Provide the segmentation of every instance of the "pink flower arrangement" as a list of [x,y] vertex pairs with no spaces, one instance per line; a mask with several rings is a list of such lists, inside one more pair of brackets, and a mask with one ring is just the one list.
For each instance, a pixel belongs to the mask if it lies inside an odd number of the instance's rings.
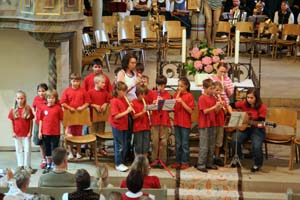
[[208,48],[205,44],[201,44],[200,47],[195,47],[190,51],[190,55],[187,59],[187,64],[185,65],[185,69],[187,70],[189,74],[194,75],[197,73],[215,73],[219,63],[224,63],[225,61],[225,55],[222,49],[218,48]]

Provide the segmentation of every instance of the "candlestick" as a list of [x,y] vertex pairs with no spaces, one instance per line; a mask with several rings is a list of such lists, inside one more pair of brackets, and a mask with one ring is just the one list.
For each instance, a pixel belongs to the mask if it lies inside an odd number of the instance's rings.
[[182,56],[182,63],[185,63],[186,61],[186,30],[185,27],[182,31],[182,52],[181,50]]
[[234,63],[237,64],[239,63],[239,50],[240,36],[240,31],[236,29],[235,38],[235,52]]

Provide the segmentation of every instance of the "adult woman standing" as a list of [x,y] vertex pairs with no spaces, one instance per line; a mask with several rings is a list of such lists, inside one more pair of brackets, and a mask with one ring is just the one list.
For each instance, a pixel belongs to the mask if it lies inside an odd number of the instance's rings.
[[206,33],[207,43],[208,47],[212,47],[214,43],[214,40],[216,36],[216,32],[218,27],[219,20],[221,12],[222,4],[222,0],[203,0],[205,18],[206,20]]
[[228,69],[228,65],[224,63],[220,63],[218,67],[217,68],[217,73],[210,76],[210,79],[214,80],[212,81],[217,81],[221,83],[223,87],[223,91],[221,94],[221,98],[222,96],[225,100],[227,105],[228,104],[230,103],[230,99],[232,96],[234,92],[234,86],[231,79],[227,76]]
[[128,87],[128,88],[126,96],[130,101],[136,98],[137,98],[135,93],[136,89],[136,85],[138,84],[140,79],[137,76],[135,69],[137,60],[135,55],[131,53],[127,53],[122,60],[121,66],[122,70],[119,71],[117,75],[117,81],[121,81],[125,83]]

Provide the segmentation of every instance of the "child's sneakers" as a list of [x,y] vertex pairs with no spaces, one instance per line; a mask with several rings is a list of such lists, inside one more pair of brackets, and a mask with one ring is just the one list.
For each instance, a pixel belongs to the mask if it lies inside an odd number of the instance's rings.
[[68,158],[68,160],[70,160],[74,159],[74,155],[71,153],[69,153]]
[[171,168],[176,169],[181,167],[182,166],[178,163],[175,163],[171,165]]
[[47,163],[45,159],[43,159],[40,165],[41,169],[45,169],[47,165]]
[[128,169],[128,167],[123,164],[119,164],[121,165],[116,166],[116,170],[120,171],[121,172],[126,172]]
[[180,169],[182,170],[184,170],[190,167],[189,166],[188,164],[181,164]]
[[76,155],[76,159],[81,159],[82,157],[78,152]]

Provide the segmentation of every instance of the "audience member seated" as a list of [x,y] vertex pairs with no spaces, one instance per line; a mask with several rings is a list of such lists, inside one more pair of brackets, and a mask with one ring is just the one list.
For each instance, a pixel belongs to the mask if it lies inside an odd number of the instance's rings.
[[[288,1],[283,0],[281,3],[281,5],[280,10],[276,11],[274,17],[274,23],[278,25],[278,30],[281,34],[283,27],[284,24],[293,24],[294,22],[294,16],[289,7]],[[291,51],[289,46],[288,49],[287,56],[291,56]],[[287,39],[292,39],[288,37]]]
[[52,154],[52,158],[55,165],[54,169],[48,173],[41,176],[39,180],[38,185],[40,187],[75,187],[75,175],[68,172],[67,171],[68,164],[67,157],[67,153],[65,149],[61,147],[57,147],[53,152]]
[[235,26],[236,22],[242,21],[246,21],[247,13],[244,7],[240,5],[240,0],[232,0],[232,6],[228,8],[224,9],[224,11],[223,16],[224,20],[228,20],[230,23],[233,32],[235,29],[236,28],[232,28]]
[[145,17],[149,16],[148,15],[148,11],[149,12],[151,8],[152,2],[151,0],[133,0],[133,11],[131,11],[131,15],[139,15]]
[[62,197],[62,200],[99,200],[100,197],[98,193],[95,193],[91,188],[90,190],[91,178],[88,172],[84,169],[78,169],[76,173],[75,174],[75,179],[77,191],[70,193],[64,193]]
[[33,197],[35,196],[31,194],[27,194],[26,191],[29,186],[30,180],[30,173],[25,170],[20,170],[15,173],[15,175],[13,174],[11,170],[7,170],[7,175],[9,190],[5,195],[4,200],[27,200],[35,198]]
[[[240,4],[239,6],[241,10],[245,11],[247,14],[247,15],[251,16],[253,13],[253,9],[255,8],[256,2],[255,0],[241,0],[239,4]],[[230,8],[231,10],[234,6],[233,3],[234,5],[234,0],[227,0],[224,4],[224,12],[230,12]]]
[[284,24],[293,24],[294,22],[294,16],[289,7],[288,1],[283,0],[281,3],[281,5],[280,10],[276,11],[274,17],[274,23],[278,25],[279,32],[280,31],[282,31],[283,25]]
[[[161,188],[160,181],[158,177],[156,176],[149,176],[150,169],[149,164],[148,158],[143,155],[140,155],[136,156],[134,161],[131,166],[131,170],[133,170],[141,172],[141,173],[144,178],[143,184],[143,188]],[[125,188],[128,186],[126,185],[127,181],[126,180],[122,180],[120,188]]]
[[141,191],[143,184],[143,177],[141,172],[136,170],[131,170],[128,175],[126,179],[126,183],[128,188],[128,191],[122,195],[123,200],[138,200],[143,196],[148,196],[152,199],[156,199],[154,198],[156,197],[150,194],[146,194]]
[[189,15],[189,10],[187,10],[187,1],[185,0],[173,0],[175,1],[171,1],[170,8],[171,15],[169,19],[167,20],[173,20],[180,21],[182,26],[186,27],[186,30],[187,38],[190,38],[191,32],[191,21]]

